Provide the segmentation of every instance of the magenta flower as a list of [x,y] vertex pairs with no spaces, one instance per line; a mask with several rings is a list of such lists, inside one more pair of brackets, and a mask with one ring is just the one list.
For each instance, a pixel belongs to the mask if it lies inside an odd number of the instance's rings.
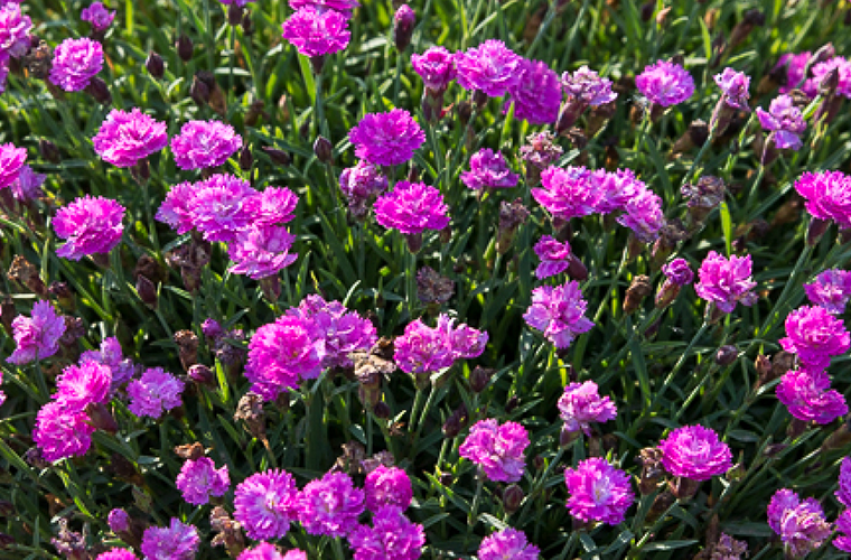
[[12,182],[11,187],[13,197],[20,202],[27,202],[41,196],[43,192],[41,187],[46,178],[46,175],[37,173],[28,165],[23,165],[20,169],[17,179]]
[[461,172],[461,180],[469,189],[478,190],[488,188],[509,188],[514,187],[519,179],[519,175],[512,173],[500,151],[495,152],[486,148],[479,151],[470,158],[470,171]]
[[551,236],[545,234],[534,247],[534,252],[541,261],[535,271],[536,277],[540,280],[557,275],[567,270],[569,266],[571,254],[571,249],[569,244],[565,241],[564,243],[560,242]]
[[61,402],[51,401],[44,405],[38,412],[33,430],[33,439],[45,460],[49,462],[54,462],[68,457],[85,455],[91,445],[91,436],[95,428],[89,423],[89,419],[85,412],[73,409]]
[[845,509],[836,520],[836,529],[839,534],[833,541],[833,545],[838,549],[845,552],[851,553],[851,509]]
[[253,226],[237,233],[236,238],[228,249],[229,258],[236,263],[228,270],[232,273],[246,275],[253,279],[258,280],[275,275],[281,270],[295,262],[298,255],[290,252],[296,236],[290,234],[285,228],[278,226]]
[[583,66],[572,74],[568,72],[563,73],[561,78],[563,87],[568,97],[586,106],[595,107],[615,101],[618,93],[613,92],[611,80],[599,77],[597,72],[590,70],[587,66]]
[[425,134],[419,125],[406,110],[396,108],[386,113],[370,113],[365,115],[358,124],[349,131],[349,138],[356,149],[354,154],[359,158],[375,165],[390,166],[401,164],[411,160],[415,151],[425,142]]
[[397,507],[402,511],[408,508],[413,496],[411,482],[404,470],[396,467],[387,467],[380,465],[366,476],[364,488],[366,501],[366,508],[371,512],[376,513],[385,506],[392,506]]
[[694,274],[689,264],[685,259],[677,258],[662,266],[662,271],[668,281],[681,287],[692,283],[694,279]]
[[482,540],[477,554],[478,560],[504,560],[509,558],[515,560],[539,560],[540,552],[538,547],[528,542],[524,533],[513,528],[509,527],[498,532],[493,533]]
[[309,7],[315,8],[318,10],[334,10],[342,13],[350,18],[352,11],[360,5],[357,0],[289,0],[290,7],[294,10],[298,10]]
[[823,308],[832,314],[838,315],[843,313],[851,296],[851,271],[836,269],[830,269],[820,273],[813,282],[804,285],[805,292],[810,302]]
[[629,202],[637,198],[649,190],[645,183],[637,179],[632,171],[628,169],[619,169],[614,172],[607,172],[603,170],[594,171],[590,177],[593,189],[599,193],[599,197],[596,201],[596,211],[602,214],[608,214],[613,212],[625,210]]
[[583,167],[570,167],[565,168],[549,167],[541,173],[541,188],[532,188],[531,192],[534,198],[555,218],[566,220],[576,217],[581,217],[594,213],[601,194],[591,182],[591,173]]
[[165,123],[156,121],[135,107],[129,113],[119,110],[114,110],[110,112],[93,141],[95,151],[102,159],[118,167],[130,167],[151,155],[164,149],[168,143]]
[[787,372],[782,378],[776,389],[778,400],[787,406],[790,414],[797,419],[807,422],[815,422],[822,425],[831,423],[835,419],[848,413],[848,407],[842,394],[834,390],[830,390],[830,380],[825,370],[800,367],[798,369]]
[[200,541],[197,529],[192,525],[185,524],[172,517],[169,527],[163,527],[151,526],[145,530],[142,539],[141,550],[146,560],[193,560],[196,556]]
[[752,264],[750,254],[743,258],[732,254],[729,260],[714,251],[710,251],[702,263],[698,272],[700,281],[694,286],[698,296],[708,302],[713,302],[723,313],[731,313],[739,302],[748,307],[757,302],[758,296],[752,290],[756,285],[751,276]]
[[455,79],[457,74],[457,70],[455,62],[455,56],[443,47],[436,46],[428,49],[421,55],[414,53],[411,57],[412,66],[415,71],[423,80],[426,89],[436,92],[442,92],[447,89],[451,81]]
[[803,85],[800,84],[805,77],[805,73],[811,57],[812,53],[808,51],[797,54],[787,53],[781,56],[775,68],[786,66],[786,83],[779,88],[779,93],[784,94],[788,94],[794,89],[799,88],[807,94],[810,98],[814,98],[817,94],[817,86],[815,82],[812,78],[806,79]]
[[814,173],[806,172],[796,182],[794,186],[800,195],[806,199],[805,206],[807,210],[812,216],[821,220],[830,220],[836,222],[842,230],[851,228],[851,178],[839,171],[823,171]]
[[447,315],[441,314],[438,318],[437,327],[432,329],[417,319],[406,326],[404,334],[395,340],[394,360],[400,369],[414,375],[433,373],[449,367],[458,359],[471,359],[479,356],[484,352],[488,339],[488,334],[463,324],[454,327],[454,319],[450,319]]
[[817,64],[812,68],[813,80],[819,87],[825,76],[836,70],[838,78],[838,83],[836,93],[847,98],[851,98],[851,62],[842,57],[837,56],[829,60]]
[[108,253],[120,242],[123,232],[122,222],[126,209],[115,200],[87,195],[76,199],[69,205],[59,209],[53,221],[55,234],[67,242],[55,251],[58,256],[77,261],[87,255]]
[[101,2],[95,2],[81,11],[80,20],[87,21],[91,24],[93,31],[98,32],[106,30],[113,22],[116,12],[107,10]]
[[348,536],[349,543],[354,550],[354,560],[415,560],[420,557],[426,541],[423,526],[413,523],[403,514],[402,509],[396,506],[384,506],[373,515],[373,526],[359,525],[354,528]]
[[110,369],[111,383],[110,391],[114,391],[119,386],[132,378],[135,373],[136,368],[131,359],[125,359],[118,339],[114,337],[108,337],[102,340],[99,350],[86,351],[81,354],[80,361],[81,366],[89,362],[105,365]]
[[499,425],[496,419],[487,419],[476,422],[471,428],[468,435],[463,444],[458,448],[460,456],[467,459],[481,467],[486,477],[491,480],[510,483],[519,481],[522,477],[525,469],[525,462],[524,451],[530,442],[526,429],[519,424],[509,421]]
[[51,70],[49,76],[50,81],[55,85],[68,92],[80,91],[86,88],[90,82],[102,69],[104,60],[102,47],[100,43],[87,38],[73,39],[68,38],[56,47]]
[[174,154],[176,164],[180,169],[188,170],[221,166],[235,153],[242,147],[243,143],[241,136],[228,124],[217,121],[196,121],[186,122],[182,127],[179,135],[172,138],[171,149]]
[[296,388],[301,379],[314,379],[320,375],[323,356],[315,343],[316,333],[311,323],[300,318],[289,316],[281,316],[274,322],[260,327],[250,341],[245,375],[253,384],[268,384],[277,389],[275,393],[287,389]]
[[507,113],[510,104],[514,102],[514,115],[517,119],[526,120],[531,124],[536,125],[551,124],[556,122],[558,116],[562,95],[562,89],[561,82],[557,74],[545,63],[541,61],[534,61],[521,58],[521,62],[519,66],[519,80],[507,88],[510,98],[505,102],[504,113]]
[[448,208],[439,190],[423,183],[410,183],[406,181],[401,181],[396,184],[394,190],[379,197],[376,201],[374,206],[376,221],[383,226],[389,229],[396,229],[407,235],[419,235],[427,229],[434,230],[441,230],[450,224],[450,219],[447,215]]
[[749,94],[750,77],[742,72],[738,72],[733,69],[728,67],[720,74],[714,75],[714,80],[723,93],[723,101],[732,108],[743,111],[751,111],[748,104]]
[[193,218],[190,209],[190,205],[196,193],[196,189],[195,185],[189,182],[185,182],[173,186],[167,194],[165,199],[155,215],[155,219],[166,224],[175,229],[178,234],[182,235],[188,232],[194,228]]
[[802,502],[796,493],[788,489],[780,489],[774,494],[767,509],[768,523],[772,530],[781,537],[788,558],[800,558],[820,547],[830,536],[832,532],[830,524],[826,522],[822,508],[818,501],[810,497]]
[[30,46],[30,40],[29,33],[32,27],[32,22],[29,16],[22,14],[19,3],[8,2],[0,8],[0,59],[6,59],[10,57],[19,58],[26,54]]
[[667,61],[659,61],[646,67],[644,71],[635,78],[635,84],[639,91],[653,103],[663,107],[669,107],[683,102],[690,98],[694,92],[694,81],[690,74],[680,65]]
[[113,533],[125,532],[130,530],[130,517],[124,509],[118,508],[114,508],[109,512],[107,520],[108,525]]
[[131,551],[126,549],[120,548],[114,548],[109,551],[102,553],[96,557],[96,560],[138,560],[135,554]]
[[356,527],[358,518],[364,510],[364,492],[355,487],[350,476],[342,472],[328,472],[321,478],[309,482],[301,492],[298,503],[298,512],[299,520],[307,533],[311,535],[326,535],[333,538],[346,536]]
[[348,45],[351,34],[348,28],[348,16],[333,9],[323,10],[311,6],[298,9],[287,21],[282,24],[283,38],[291,42],[302,55],[309,57],[318,57],[344,50]]
[[368,204],[387,190],[388,184],[387,177],[381,172],[380,168],[366,161],[359,161],[355,167],[346,169],[341,173],[339,181],[340,188],[348,202],[348,207],[353,216],[358,219],[363,219],[368,211]]
[[202,457],[196,460],[187,460],[183,465],[176,479],[176,487],[182,492],[183,498],[189,504],[200,506],[208,503],[211,496],[220,497],[226,493],[230,485],[230,480],[227,466],[216,469],[215,464],[210,458]]
[[564,393],[558,401],[558,406],[565,430],[570,433],[581,431],[588,437],[592,436],[590,423],[603,423],[616,418],[618,409],[608,396],[600,397],[597,384],[592,381],[587,381],[583,383],[571,383],[565,387]]
[[578,282],[570,281],[562,285],[557,287],[543,286],[534,289],[532,293],[532,304],[523,317],[527,324],[531,327],[538,330],[558,348],[568,348],[575,337],[590,330],[595,324],[585,316],[587,303],[583,298]]
[[287,533],[291,524],[297,517],[298,490],[294,479],[288,472],[278,469],[253,474],[236,487],[234,495],[234,517],[245,529],[249,538],[258,540],[283,538]]
[[[188,203],[189,218],[194,226],[203,234],[205,239],[212,242],[233,242],[240,231],[248,227],[254,220],[255,203],[258,192],[249,186],[249,182],[228,174],[217,174],[204,181],[197,183],[194,187],[194,192]],[[180,209],[174,205],[173,210],[180,224]]]
[[785,326],[787,336],[779,341],[785,351],[797,354],[802,363],[815,369],[824,369],[829,365],[831,356],[838,356],[848,351],[851,346],[851,336],[840,319],[834,317],[824,308],[816,306],[803,306],[789,313],[786,319]]
[[263,542],[252,548],[244,550],[236,560],[308,560],[306,553],[297,549],[293,549],[281,554],[273,544]]
[[46,301],[37,301],[33,307],[31,317],[17,316],[12,322],[13,336],[17,346],[13,353],[5,360],[9,363],[20,365],[50,357],[56,354],[59,349],[59,342],[66,329],[64,318],[56,314],[52,305]]
[[110,367],[93,362],[84,362],[79,366],[71,365],[67,366],[56,380],[57,392],[54,396],[55,401],[62,403],[69,411],[83,411],[89,403],[103,403],[107,401],[110,393],[112,381],[112,373]]
[[127,387],[127,393],[131,400],[128,409],[138,417],[148,416],[155,419],[159,418],[161,414],[181,405],[181,394],[184,388],[184,382],[158,367],[145,370],[140,379],[131,381]]
[[661,198],[649,189],[645,189],[637,192],[636,196],[627,202],[624,209],[625,213],[617,218],[618,223],[631,229],[638,240],[645,243],[650,243],[658,239],[658,233],[666,223],[663,211]]
[[18,148],[12,143],[0,144],[0,189],[9,187],[18,179],[27,159],[27,150],[24,148]]
[[732,467],[732,455],[728,445],[720,441],[716,432],[711,429],[698,425],[680,427],[669,433],[668,437],[657,446],[662,453],[662,464],[667,471],[675,476],[697,481],[704,481],[725,473]]
[[768,113],[759,106],[756,110],[762,128],[772,133],[776,147],[780,149],[791,149],[796,151],[803,145],[799,136],[805,132],[807,126],[800,109],[794,106],[793,98],[788,95],[780,95],[771,102]]
[[295,218],[295,210],[298,203],[298,196],[286,187],[269,187],[261,192],[252,194],[246,201],[248,209],[251,215],[251,224],[259,226],[270,226],[288,223]]
[[847,508],[851,508],[851,457],[845,456],[842,460],[840,468],[840,473],[838,479],[838,490],[834,493],[838,501]]
[[477,47],[468,49],[465,53],[456,53],[456,60],[458,75],[458,83],[466,90],[480,90],[489,97],[500,97],[504,95],[520,81],[522,58],[506,47],[502,41],[492,39],[486,41]]
[[624,521],[626,512],[633,503],[635,499],[628,474],[612,466],[604,458],[591,458],[579,462],[576,469],[565,469],[565,480],[569,496],[566,504],[571,516],[585,522],[599,521],[612,525],[617,525]]

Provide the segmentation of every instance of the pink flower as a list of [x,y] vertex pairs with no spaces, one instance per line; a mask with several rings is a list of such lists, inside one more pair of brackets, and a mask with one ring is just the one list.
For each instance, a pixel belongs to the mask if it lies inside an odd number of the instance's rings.
[[685,259],[677,258],[662,266],[662,271],[668,281],[679,286],[684,286],[692,283],[694,279],[694,275],[689,264]]
[[16,180],[12,182],[11,186],[13,197],[20,202],[27,202],[41,196],[43,192],[41,187],[46,178],[46,175],[37,173],[28,165],[24,165],[20,168],[20,172]]
[[540,552],[539,548],[533,544],[529,544],[524,533],[513,528],[509,527],[498,532],[493,533],[482,540],[477,554],[478,560],[539,560]]
[[645,183],[637,179],[630,169],[619,169],[614,172],[606,172],[602,170],[594,171],[590,178],[592,188],[601,194],[596,202],[596,211],[602,214],[625,210],[629,202],[634,200],[649,190]]
[[496,419],[488,419],[479,421],[471,427],[468,435],[464,442],[459,448],[460,456],[467,459],[481,467],[486,477],[491,480],[510,483],[519,481],[522,477],[525,467],[524,451],[530,442],[526,429],[519,424],[510,421],[499,425]]
[[52,305],[46,301],[38,301],[33,306],[31,319],[20,314],[12,322],[13,334],[17,347],[6,361],[17,365],[21,365],[53,356],[58,352],[60,339],[65,332],[66,326],[63,317],[57,315]]
[[813,217],[823,220],[831,220],[837,223],[841,229],[851,228],[851,178],[839,171],[824,171],[815,173],[805,172],[794,185],[799,194],[806,199],[805,206],[807,210]]
[[293,44],[300,54],[309,57],[318,57],[344,50],[348,45],[351,35],[348,29],[348,17],[342,13],[334,10],[323,10],[311,6],[298,9],[282,26],[283,32],[282,36]]
[[251,215],[251,225],[266,226],[278,225],[290,222],[295,218],[295,210],[298,203],[298,196],[286,187],[269,187],[255,196],[256,192],[246,201],[248,209]]
[[594,213],[601,194],[591,182],[591,173],[583,167],[570,167],[565,169],[550,167],[543,171],[541,175],[541,188],[535,188],[531,189],[532,196],[555,218],[566,220],[576,217],[582,217]]
[[410,479],[403,469],[395,467],[387,467],[380,465],[366,476],[364,488],[366,500],[366,508],[371,512],[376,513],[385,506],[394,506],[400,508],[400,511],[407,509],[411,502],[413,494]]
[[461,181],[469,188],[476,190],[487,188],[509,188],[514,187],[519,179],[519,175],[512,173],[509,168],[501,152],[495,152],[487,148],[479,151],[470,158],[470,171],[461,172]]
[[[217,174],[202,182],[196,184],[188,204],[189,218],[194,226],[203,234],[205,239],[212,242],[223,242],[230,243],[234,241],[238,232],[248,227],[254,219],[255,199],[259,192],[250,187],[248,182],[228,174]],[[172,209],[179,225],[181,223],[179,206],[173,205]],[[175,196],[181,196],[182,192]]]
[[306,485],[299,498],[298,507],[299,520],[307,533],[311,535],[326,535],[333,538],[346,536],[356,527],[358,518],[364,510],[364,492],[354,486],[352,479],[344,472],[328,472],[320,479],[313,480]]
[[425,141],[425,134],[419,125],[408,112],[402,109],[394,109],[387,113],[374,113],[366,114],[357,125],[350,130],[349,137],[356,149],[355,153],[357,157],[375,165],[390,166],[401,164],[411,160],[414,153]]
[[427,229],[434,230],[441,230],[450,224],[450,219],[447,215],[447,207],[439,190],[423,183],[410,183],[406,181],[401,181],[396,184],[394,190],[379,197],[376,201],[374,206],[376,221],[383,226],[389,229],[398,229],[402,234],[411,235],[420,234]]
[[426,89],[436,92],[442,92],[446,90],[451,81],[455,79],[457,72],[455,61],[455,56],[443,47],[436,46],[428,49],[421,55],[414,53],[411,57],[412,65],[415,71],[423,80]]
[[8,2],[0,8],[0,58],[6,59],[10,56],[16,58],[22,57],[30,47],[30,40],[29,33],[32,27],[32,22],[29,16],[22,14],[19,4],[14,2]]
[[532,304],[523,317],[529,326],[540,331],[558,348],[568,348],[575,337],[590,330],[595,324],[585,316],[587,303],[583,298],[578,282],[570,281],[558,287],[542,286],[534,289],[532,293]]
[[184,182],[172,187],[167,194],[165,199],[158,210],[155,219],[166,224],[175,229],[178,234],[182,235],[188,232],[194,228],[193,218],[190,209],[190,204],[195,195],[196,190],[196,186],[189,182]]
[[562,85],[568,97],[585,105],[595,107],[615,101],[618,93],[613,92],[611,80],[599,77],[598,73],[583,66],[572,74],[566,72],[562,74]]
[[847,98],[851,98],[851,62],[842,57],[834,57],[831,59],[817,64],[812,68],[813,80],[819,87],[825,76],[836,70],[838,78],[838,83],[836,93]]
[[522,59],[515,53],[506,47],[502,41],[492,39],[484,42],[480,46],[468,49],[465,53],[457,53],[456,60],[458,75],[458,82],[464,89],[481,91],[489,97],[500,97],[504,95],[519,82]]
[[349,542],[354,551],[354,560],[415,560],[421,556],[423,547],[426,541],[422,525],[416,524],[407,519],[400,508],[396,506],[386,506],[375,512],[372,519],[373,527],[358,525],[348,535]]
[[817,94],[817,87],[815,82],[812,78],[806,79],[803,85],[800,84],[805,77],[805,73],[812,53],[808,51],[797,54],[787,53],[781,56],[775,68],[787,66],[786,73],[786,83],[779,88],[779,93],[784,94],[788,94],[794,89],[799,88],[807,94],[810,98],[814,98]]
[[125,510],[120,508],[113,508],[108,515],[107,522],[110,529],[113,533],[125,532],[130,530],[130,520],[129,516]]
[[427,326],[419,319],[408,324],[403,335],[396,339],[394,359],[400,369],[407,373],[416,375],[436,372],[449,367],[458,359],[468,359],[478,357],[483,353],[487,343],[488,335],[464,324],[454,325],[455,320],[442,313],[438,318],[437,327],[433,329]]
[[636,196],[625,202],[625,213],[617,218],[618,223],[631,229],[639,241],[646,243],[651,243],[657,239],[659,230],[666,224],[662,207],[662,199],[649,189],[645,189],[637,192]]
[[698,425],[680,427],[671,432],[665,440],[661,441],[658,447],[662,454],[662,464],[667,471],[675,476],[697,481],[704,481],[725,473],[732,467],[732,455],[728,445],[720,441],[716,432],[711,429]]
[[96,560],[138,560],[135,554],[129,550],[120,548],[114,548],[109,551],[102,553],[97,556]]
[[166,131],[166,124],[156,121],[135,107],[129,113],[119,110],[111,111],[102,125],[97,135],[93,137],[94,150],[102,159],[118,167],[130,167],[151,155],[164,149],[168,143],[168,137]]
[[750,254],[743,258],[732,254],[729,260],[714,251],[710,251],[708,255],[702,262],[698,273],[701,280],[694,286],[698,296],[708,302],[714,302],[720,311],[731,314],[738,302],[749,307],[757,301],[758,295],[752,291],[756,285],[751,276],[751,259]]
[[592,381],[587,381],[583,383],[571,383],[565,387],[564,393],[558,402],[558,407],[567,432],[576,432],[582,430],[588,437],[592,435],[590,426],[591,422],[603,423],[616,418],[618,409],[608,396],[600,397],[597,384]]
[[290,316],[281,316],[275,322],[259,327],[249,343],[248,360],[244,375],[254,384],[260,383],[269,384],[278,391],[297,387],[301,379],[313,379],[319,376],[323,357],[315,342],[317,335],[311,324],[299,318]]
[[537,125],[556,123],[562,98],[562,87],[559,77],[546,63],[539,61],[534,61],[521,58],[521,63],[519,67],[519,80],[508,88],[510,97],[505,104],[504,113],[507,113],[511,103],[514,103],[514,115],[516,119],[527,120],[530,124]]
[[350,18],[352,11],[360,5],[357,0],[289,0],[290,7],[294,10],[299,10],[308,7],[312,7],[318,10],[334,10],[342,13]]
[[591,458],[579,462],[576,469],[565,469],[565,480],[569,495],[566,505],[572,516],[584,522],[599,521],[612,525],[617,525],[623,522],[626,512],[635,500],[628,474],[612,466],[604,458]]
[[227,466],[216,469],[213,461],[205,456],[195,460],[187,460],[183,465],[176,479],[176,487],[182,492],[183,498],[187,503],[198,506],[207,504],[211,496],[221,497],[226,493],[230,485],[230,481]]
[[810,302],[823,308],[832,314],[839,315],[843,313],[851,296],[851,271],[836,269],[830,269],[820,273],[813,282],[804,285],[805,292]]
[[569,266],[571,251],[570,245],[566,242],[562,243],[551,236],[545,234],[534,247],[534,252],[541,261],[535,272],[536,277],[540,280],[557,275],[567,270]]
[[145,530],[142,539],[141,550],[146,560],[195,560],[200,541],[197,529],[192,525],[185,524],[173,517],[168,528],[152,526]]
[[33,433],[33,439],[45,460],[49,462],[54,462],[68,457],[85,455],[91,445],[91,435],[94,431],[94,427],[88,422],[89,419],[85,412],[71,408],[61,402],[51,401],[43,406],[37,414]]
[[111,383],[110,392],[114,391],[117,387],[129,380],[135,373],[136,368],[131,359],[125,359],[119,342],[116,337],[109,337],[102,340],[99,350],[86,351],[81,354],[79,362],[81,366],[89,362],[100,364],[107,366],[110,371]]
[[128,409],[138,417],[148,416],[157,419],[165,412],[182,405],[181,394],[184,388],[184,382],[159,367],[147,369],[142,375],[140,379],[131,381],[127,387],[127,393],[131,400]]
[[847,508],[851,508],[851,457],[845,456],[842,460],[840,468],[840,473],[838,479],[838,490],[834,493],[838,501]]
[[793,417],[806,422],[814,421],[819,424],[828,424],[837,418],[843,416],[848,413],[848,407],[842,394],[834,390],[830,390],[830,380],[827,373],[823,370],[800,367],[796,370],[787,372],[782,378],[776,389],[777,398],[786,406]]
[[281,270],[295,262],[298,255],[290,252],[296,237],[288,232],[284,227],[276,226],[253,226],[238,232],[234,241],[228,248],[229,257],[235,264],[229,269],[230,273],[247,275],[253,279],[258,280],[275,275]]
[[108,253],[120,243],[124,228],[122,222],[126,209],[115,200],[87,195],[76,199],[69,205],[59,209],[53,221],[55,234],[67,242],[55,251],[58,256],[77,261],[87,255]]
[[693,95],[695,86],[691,75],[680,65],[667,61],[660,60],[654,64],[646,67],[644,72],[635,77],[635,84],[639,91],[653,103],[665,107],[669,107],[684,102]]
[[94,31],[97,32],[106,30],[113,22],[116,12],[107,10],[101,2],[94,2],[88,7],[82,10],[80,17],[81,20],[90,22]]
[[93,362],[84,362],[79,366],[71,365],[67,366],[56,380],[57,392],[54,399],[63,404],[70,410],[83,411],[89,403],[103,403],[107,401],[110,393],[112,378],[112,373],[109,367]]
[[355,167],[346,169],[341,173],[339,181],[341,191],[347,199],[349,209],[353,216],[358,219],[364,218],[368,211],[368,206],[376,197],[385,192],[388,186],[388,179],[377,166],[365,161],[360,161]]
[[253,474],[237,486],[234,495],[234,517],[245,529],[248,537],[257,540],[283,538],[289,530],[291,522],[297,518],[298,489],[293,478],[288,472],[278,469]]
[[848,351],[851,346],[851,336],[840,319],[834,317],[824,308],[816,306],[803,306],[789,313],[785,322],[787,336],[779,341],[784,350],[792,353],[796,353],[803,364],[819,369],[824,369],[829,365],[831,356],[838,356]]
[[0,189],[9,187],[18,179],[27,159],[27,150],[24,148],[18,148],[12,143],[0,144]]
[[243,146],[241,135],[237,134],[232,126],[218,121],[195,121],[186,122],[182,127],[179,135],[172,138],[171,149],[174,154],[176,164],[180,169],[188,170],[221,166]]
[[767,509],[768,523],[772,530],[781,537],[787,556],[791,558],[800,558],[821,546],[831,535],[831,526],[825,520],[823,511],[818,501],[811,497],[801,501],[797,494],[788,489],[781,489],[774,494]]
[[836,529],[840,536],[838,536],[834,539],[833,544],[839,550],[846,552],[851,553],[851,509],[845,509],[836,520]]
[[738,72],[733,69],[728,67],[720,74],[715,75],[714,79],[719,88],[722,90],[724,102],[731,107],[738,110],[749,112],[750,108],[748,104],[749,94],[750,77],[742,72]]
[[86,88],[90,82],[102,69],[104,58],[101,44],[88,38],[70,39],[65,40],[56,47],[51,70],[49,76],[50,81],[55,85],[68,92],[80,91]]
[[297,549],[290,550],[284,554],[279,552],[276,546],[263,542],[252,548],[244,550],[239,556],[237,560],[308,560],[306,553]]
[[794,106],[793,98],[788,95],[782,95],[772,100],[768,113],[759,106],[756,112],[762,128],[773,133],[775,145],[779,149],[791,149],[796,151],[802,147],[800,136],[806,129],[806,123],[803,117],[801,110]]

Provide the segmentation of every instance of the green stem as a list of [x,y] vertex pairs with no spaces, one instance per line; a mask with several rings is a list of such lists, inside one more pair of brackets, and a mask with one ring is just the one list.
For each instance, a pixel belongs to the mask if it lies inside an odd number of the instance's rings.
[[478,511],[480,503],[484,480],[484,473],[478,473],[476,490],[470,512],[468,516],[468,523],[467,530],[464,541],[464,551],[466,551],[471,537],[472,537],[473,531],[478,519]]

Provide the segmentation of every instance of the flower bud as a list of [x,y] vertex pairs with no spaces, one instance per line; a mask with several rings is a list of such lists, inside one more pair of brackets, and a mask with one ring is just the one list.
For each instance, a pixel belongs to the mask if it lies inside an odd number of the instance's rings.
[[103,105],[107,105],[112,103],[112,96],[106,83],[100,77],[93,77],[84,90],[87,93],[93,97],[98,102]]
[[503,492],[502,500],[503,502],[503,507],[506,514],[511,515],[519,509],[525,496],[523,490],[516,484],[510,484]]
[[725,345],[718,349],[715,356],[715,362],[721,366],[728,366],[734,363],[738,357],[738,351],[736,347],[732,345]]
[[292,160],[288,153],[282,150],[276,148],[270,147],[264,147],[263,149],[272,161],[274,163],[280,166],[286,167],[291,164]]
[[265,298],[271,303],[277,302],[281,293],[281,288],[279,276],[277,275],[269,276],[260,279],[260,286]]
[[313,151],[316,156],[322,163],[329,164],[333,163],[333,147],[330,141],[321,135],[316,138],[313,147]]
[[662,453],[658,448],[643,448],[640,452],[636,460],[642,467],[641,474],[639,480],[639,489],[642,495],[648,495],[653,493],[656,489],[658,484],[665,472],[661,463]]
[[476,393],[481,393],[486,389],[495,371],[495,370],[488,368],[484,368],[480,366],[476,366],[470,376],[469,382],[471,390]]
[[61,162],[61,154],[57,146],[51,141],[44,139],[39,139],[39,153],[42,158],[52,163],[57,164]]
[[189,378],[193,380],[195,383],[212,386],[215,384],[215,377],[212,371],[208,366],[201,364],[194,364],[189,368],[188,373]]
[[236,3],[234,3],[229,5],[227,12],[227,16],[228,22],[231,26],[236,26],[240,24],[243,18],[243,8]]
[[191,366],[197,363],[199,341],[197,336],[192,330],[180,330],[174,334],[173,338],[178,347],[180,361],[184,369],[188,371]]
[[239,164],[241,170],[246,172],[250,171],[253,165],[253,155],[251,150],[249,146],[245,145],[241,150],[238,158]]
[[177,54],[183,62],[189,62],[193,56],[193,52],[194,48],[193,43],[186,35],[180,35],[176,43]]
[[241,22],[242,29],[245,36],[249,36],[253,35],[254,31],[254,26],[250,11],[246,10]]
[[466,425],[468,418],[468,412],[466,406],[462,403],[447,419],[444,424],[442,430],[445,437],[452,438],[456,437]]
[[496,247],[498,252],[503,255],[507,253],[513,244],[514,237],[519,226],[525,223],[530,214],[529,210],[525,206],[520,198],[512,202],[502,201],[500,205],[499,220]]
[[154,79],[162,79],[164,75],[164,62],[161,56],[154,51],[150,51],[145,64],[147,70]]
[[830,226],[830,222],[828,221],[813,217],[810,222],[807,232],[806,241],[808,245],[813,246],[817,245],[821,238]]
[[639,308],[642,300],[653,292],[649,277],[644,275],[637,275],[633,280],[627,291],[623,305],[623,309],[626,314],[631,314]]
[[158,305],[158,296],[156,287],[148,278],[142,275],[138,275],[136,282],[136,289],[141,301],[152,310],[156,309]]
[[118,430],[118,426],[113,416],[104,403],[99,403],[91,402],[86,406],[85,411],[89,419],[88,423],[97,429],[114,435]]
[[404,51],[410,44],[416,20],[415,13],[407,4],[403,4],[396,12],[394,16],[394,21],[393,36],[394,42],[398,51]]
[[683,477],[676,477],[668,481],[668,487],[671,493],[679,500],[687,500],[692,498],[697,492],[700,486],[700,481],[695,480]]
[[389,418],[391,414],[391,411],[388,405],[383,401],[379,401],[373,408],[373,413],[376,418],[385,420]]
[[505,411],[508,415],[515,410],[519,403],[519,399],[516,395],[512,395],[506,403],[505,407]]
[[193,77],[193,81],[189,91],[190,97],[200,106],[206,105],[210,98],[210,91],[207,85],[196,76]]

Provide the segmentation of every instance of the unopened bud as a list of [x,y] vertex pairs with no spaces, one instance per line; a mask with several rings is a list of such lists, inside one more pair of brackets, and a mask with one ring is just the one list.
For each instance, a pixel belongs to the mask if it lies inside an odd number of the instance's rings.
[[164,62],[161,56],[154,51],[150,51],[150,52],[145,64],[147,70],[152,77],[156,79],[162,79],[164,75]]
[[725,345],[718,349],[715,356],[715,362],[721,366],[727,366],[733,364],[738,357],[738,351],[736,347],[732,345]]
[[416,20],[415,12],[406,4],[403,4],[396,12],[394,16],[394,20],[393,37],[397,50],[404,51],[410,44]]
[[138,274],[136,284],[136,289],[141,301],[152,310],[156,309],[158,304],[158,299],[157,290],[154,284],[146,277]]
[[103,105],[111,104],[112,100],[112,96],[106,83],[100,77],[93,77],[84,91],[93,97],[98,102]]
[[192,59],[194,48],[192,41],[185,35],[180,35],[176,43],[176,47],[178,55],[182,61],[187,62]]
[[235,27],[241,23],[243,16],[243,8],[236,3],[234,3],[229,6],[227,13],[227,18],[230,25]]
[[470,375],[470,379],[469,381],[471,390],[476,393],[480,393],[486,389],[495,371],[492,369],[476,366],[472,373]]
[[51,141],[44,139],[39,139],[39,152],[42,158],[52,163],[57,164],[61,162],[61,154],[57,146]]
[[249,146],[245,145],[240,152],[238,160],[239,160],[240,169],[246,172],[250,171],[253,165],[253,155],[251,150]]
[[376,418],[387,420],[391,415],[391,411],[388,405],[383,401],[379,401],[373,408],[373,413]]
[[243,31],[244,35],[249,36],[254,33],[254,26],[250,11],[246,11],[242,19],[241,24]]
[[523,490],[516,484],[512,484],[504,489],[502,498],[503,502],[503,507],[506,514],[511,515],[519,509],[525,496]]
[[322,136],[318,136],[313,144],[313,150],[318,160],[326,164],[331,164],[333,161],[333,146],[329,140]]
[[214,385],[215,377],[212,371],[208,366],[201,364],[195,364],[189,368],[188,373],[189,378],[193,380],[196,383],[204,385]]
[[830,225],[829,221],[813,217],[808,227],[806,241],[809,246],[816,246]]
[[289,166],[292,162],[291,158],[288,153],[282,150],[276,148],[268,147],[264,147],[263,150],[268,155],[272,162],[280,166]]
[[113,416],[104,403],[90,402],[85,409],[86,414],[88,417],[88,423],[97,429],[114,435],[118,430],[118,426]]
[[194,76],[192,84],[189,91],[190,97],[199,105],[204,105],[210,100],[210,91],[208,86],[196,76]]

